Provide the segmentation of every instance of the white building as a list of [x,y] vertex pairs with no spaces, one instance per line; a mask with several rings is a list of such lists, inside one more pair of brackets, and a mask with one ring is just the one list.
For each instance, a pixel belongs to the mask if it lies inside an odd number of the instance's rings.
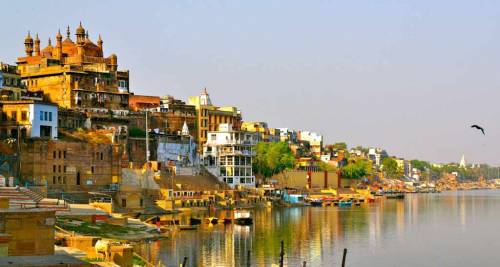
[[252,165],[255,154],[253,148],[257,142],[258,138],[258,134],[249,132],[239,131],[234,131],[231,124],[220,124],[218,131],[209,131],[207,135],[207,141],[203,148],[203,162],[207,169],[221,181],[226,183],[232,187],[240,186],[255,187],[255,177],[252,170]]
[[15,101],[0,101],[0,124],[2,127],[0,134],[2,136],[15,138],[19,132],[21,138],[44,138],[57,139],[58,135],[57,124],[58,126],[58,107],[54,104],[40,102],[33,100],[19,100]]
[[316,156],[320,156],[322,151],[323,143],[323,136],[320,134],[314,132],[304,131],[300,131],[298,137],[299,141],[304,141],[309,142],[310,147],[312,154],[313,152]]

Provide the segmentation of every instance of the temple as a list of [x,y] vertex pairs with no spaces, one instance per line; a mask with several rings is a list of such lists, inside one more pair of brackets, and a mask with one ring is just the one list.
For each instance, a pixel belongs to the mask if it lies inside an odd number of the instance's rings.
[[126,113],[128,109],[129,87],[129,71],[118,71],[118,60],[114,53],[105,58],[103,50],[103,43],[100,34],[96,44],[91,41],[89,34],[80,23],[76,31],[75,40],[71,39],[70,29],[68,25],[65,39],[58,31],[54,47],[50,38],[46,47],[41,49],[38,35],[33,39],[29,32],[24,41],[26,56],[17,58],[18,68],[23,82],[29,92],[42,92],[44,100],[55,103],[61,108],[82,110],[91,113],[103,113],[111,111],[118,114]]

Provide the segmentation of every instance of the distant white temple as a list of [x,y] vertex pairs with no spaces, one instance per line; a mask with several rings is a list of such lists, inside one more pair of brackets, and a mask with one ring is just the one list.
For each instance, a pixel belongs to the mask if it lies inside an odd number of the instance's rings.
[[463,154],[460,161],[459,166],[459,167],[464,168],[466,168],[466,163],[464,154]]

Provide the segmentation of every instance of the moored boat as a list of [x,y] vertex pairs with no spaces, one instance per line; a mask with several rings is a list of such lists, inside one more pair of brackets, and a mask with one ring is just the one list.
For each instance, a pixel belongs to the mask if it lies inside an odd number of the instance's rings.
[[240,225],[249,225],[253,224],[253,220],[251,216],[250,211],[246,210],[236,210],[234,213],[234,223]]
[[214,217],[209,217],[205,218],[206,223],[213,224],[217,224],[218,222],[218,218]]
[[338,206],[341,207],[351,207],[353,203],[352,202],[351,200],[342,200],[338,202]]

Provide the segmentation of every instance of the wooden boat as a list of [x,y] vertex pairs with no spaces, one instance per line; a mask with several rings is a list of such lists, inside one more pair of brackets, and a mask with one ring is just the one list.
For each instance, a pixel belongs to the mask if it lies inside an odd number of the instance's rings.
[[202,220],[198,218],[193,218],[192,216],[189,220],[190,225],[197,225],[201,224]]
[[321,199],[311,199],[309,202],[311,206],[322,206],[323,204],[323,200]]
[[196,225],[180,225],[178,226],[179,230],[197,230],[198,228],[198,226]]
[[217,224],[218,222],[218,218],[214,217],[209,217],[205,218],[206,223],[213,224]]
[[400,192],[392,192],[394,193],[390,193],[386,194],[387,199],[404,199],[405,197],[404,193]]
[[338,202],[338,206],[341,207],[351,207],[353,203],[352,202],[351,200],[342,200]]
[[253,220],[251,216],[250,211],[244,210],[236,210],[234,213],[234,223],[240,225],[249,225],[253,224]]

